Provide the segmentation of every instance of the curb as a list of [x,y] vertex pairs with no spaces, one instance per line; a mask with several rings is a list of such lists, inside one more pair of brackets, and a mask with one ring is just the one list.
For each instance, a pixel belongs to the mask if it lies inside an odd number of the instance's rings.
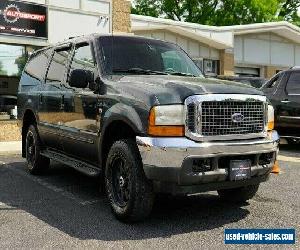
[[20,141],[14,141],[10,142],[0,142],[0,156],[16,155],[20,155],[22,151],[22,142]]

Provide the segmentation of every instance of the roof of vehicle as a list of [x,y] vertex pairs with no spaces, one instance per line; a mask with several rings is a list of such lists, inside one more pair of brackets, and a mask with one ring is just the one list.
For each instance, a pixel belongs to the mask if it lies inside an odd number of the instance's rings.
[[92,33],[92,34],[74,37],[72,37],[63,41],[35,51],[34,53],[38,53],[39,52],[47,49],[52,48],[58,47],[70,44],[85,42],[102,37],[124,37],[136,39],[151,40],[161,41],[167,43],[171,43],[159,39],[147,37],[139,36],[132,34],[125,33],[109,34]]

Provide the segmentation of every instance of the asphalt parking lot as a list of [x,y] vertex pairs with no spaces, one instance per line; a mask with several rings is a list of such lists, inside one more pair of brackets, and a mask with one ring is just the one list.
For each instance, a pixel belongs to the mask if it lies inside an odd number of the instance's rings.
[[224,228],[296,228],[297,240],[296,246],[269,246],[270,249],[296,249],[299,244],[300,214],[300,146],[282,146],[280,159],[281,175],[272,175],[269,181],[261,185],[258,195],[254,199],[240,207],[235,205],[227,204],[219,200],[216,193],[211,192],[191,197],[173,199],[168,201],[160,200],[156,204],[151,217],[143,223],[128,225],[118,222],[112,215],[107,201],[104,195],[98,191],[98,184],[96,180],[84,176],[62,165],[53,163],[51,168],[45,175],[37,177],[29,175],[26,170],[24,160],[18,156],[0,156],[0,249],[17,248],[29,249],[52,248],[111,248],[118,249],[122,248],[147,249],[208,249],[229,248],[236,249],[238,246],[224,246],[223,241]]

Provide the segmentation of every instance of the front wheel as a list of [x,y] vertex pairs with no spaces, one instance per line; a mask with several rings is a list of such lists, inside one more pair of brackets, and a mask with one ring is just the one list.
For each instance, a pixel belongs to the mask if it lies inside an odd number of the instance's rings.
[[26,137],[26,157],[28,169],[31,174],[39,174],[41,173],[45,170],[49,168],[50,163],[50,159],[41,155],[41,144],[36,127],[32,125],[31,125],[28,130]]
[[135,141],[130,139],[126,139],[115,142],[112,146],[109,152],[108,157],[106,162],[105,177],[106,190],[111,207],[113,212],[118,219],[125,222],[134,222],[142,220],[148,216],[152,210],[154,199],[154,195],[151,182],[145,176],[142,163]]
[[222,198],[224,200],[237,203],[241,203],[251,199],[255,196],[258,190],[259,186],[259,184],[255,185],[254,185],[237,188],[231,189],[226,189],[218,190],[218,193],[221,199]]

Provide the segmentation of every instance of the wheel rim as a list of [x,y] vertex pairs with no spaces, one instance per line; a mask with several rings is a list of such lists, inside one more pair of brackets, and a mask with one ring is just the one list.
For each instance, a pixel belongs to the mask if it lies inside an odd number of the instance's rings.
[[126,167],[126,163],[125,160],[120,157],[115,157],[111,163],[111,176],[112,192],[113,198],[117,205],[121,207],[125,207],[127,204],[130,198],[130,176],[128,167]]
[[32,132],[28,132],[28,134],[26,140],[26,158],[28,163],[32,166],[34,165],[36,154],[36,149],[35,140]]

